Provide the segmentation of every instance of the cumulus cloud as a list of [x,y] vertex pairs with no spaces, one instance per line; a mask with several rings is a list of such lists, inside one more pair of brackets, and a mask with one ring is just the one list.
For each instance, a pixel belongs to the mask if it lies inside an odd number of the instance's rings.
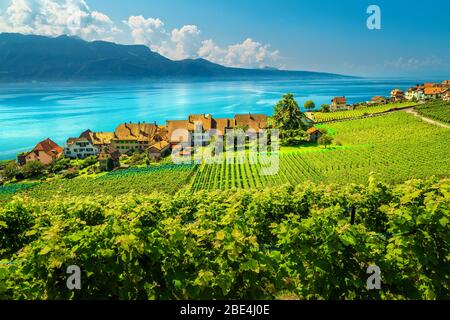
[[12,0],[4,13],[0,13],[0,32],[14,32],[26,34],[36,34],[50,36],[57,36],[63,34],[74,35],[79,36],[87,40],[101,39],[108,40],[112,40],[114,35],[120,31],[106,14],[96,11],[91,10],[84,0]]
[[219,64],[236,67],[250,67],[255,68],[270,65],[276,65],[279,58],[279,52],[270,50],[270,46],[259,43],[249,38],[245,40],[241,43],[230,45],[224,48],[216,44],[212,39],[201,40],[201,32],[197,26],[193,25],[185,25],[180,28],[176,28],[171,31],[166,30],[164,24],[161,20],[153,18],[146,19],[142,16],[131,16],[128,20],[123,22],[130,28],[133,41],[137,44],[144,44],[148,46],[153,50],[169,58],[176,60],[191,58],[203,58]]
[[218,46],[211,40],[203,41],[202,46],[198,52],[199,56],[215,62],[229,66],[240,67],[249,67],[256,68],[276,64],[279,57],[279,53],[277,50],[271,51],[269,45],[264,45],[249,38],[241,43],[228,46],[227,49],[223,49]]
[[[157,18],[146,18],[141,15],[131,16],[124,22],[127,26],[134,43],[147,45],[153,50],[171,59],[176,60],[191,58],[204,58],[213,62],[229,66],[254,68],[266,66],[277,66],[280,54],[275,50],[271,50],[269,45],[260,43],[249,38],[240,43],[223,46],[216,44],[214,40],[202,38],[202,33],[196,25],[185,25],[168,31],[163,21]],[[90,8],[85,0],[10,0],[5,12],[0,12],[0,32],[14,32],[26,34],[36,34],[50,36],[58,36],[64,34],[78,36],[86,40],[104,40],[113,41],[118,38],[118,33],[122,32],[106,14]]]

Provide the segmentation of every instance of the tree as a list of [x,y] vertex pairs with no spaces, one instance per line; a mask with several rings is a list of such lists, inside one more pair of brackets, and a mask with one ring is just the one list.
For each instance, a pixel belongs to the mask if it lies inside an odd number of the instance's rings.
[[20,169],[17,164],[14,161],[7,163],[4,169],[4,173],[3,173],[6,178],[10,180],[14,179],[20,172]]
[[25,178],[29,178],[38,176],[43,174],[44,172],[45,167],[44,166],[41,162],[37,161],[32,161],[28,162],[23,166],[22,171],[24,175]]
[[316,108],[314,107],[316,107],[314,102],[311,100],[309,100],[305,102],[304,107],[307,110],[312,110]]
[[330,105],[326,104],[322,104],[321,107],[320,111],[323,112],[328,113],[326,112],[330,112]]
[[305,119],[299,107],[292,94],[286,94],[276,105],[274,109],[273,123],[274,127],[283,130],[289,130],[304,129],[305,127],[304,121]]
[[305,131],[301,129],[296,129],[298,130],[284,130],[282,131],[281,140],[281,145],[284,146],[294,146],[299,145],[304,142],[305,142],[308,137],[308,135]]
[[325,146],[326,149],[327,147],[327,146],[331,145],[333,141],[333,138],[330,136],[326,134],[323,134],[318,140],[319,145],[321,145]]
[[70,159],[63,157],[61,157],[52,163],[48,168],[49,172],[57,174],[55,173],[57,173],[67,169],[70,167]]

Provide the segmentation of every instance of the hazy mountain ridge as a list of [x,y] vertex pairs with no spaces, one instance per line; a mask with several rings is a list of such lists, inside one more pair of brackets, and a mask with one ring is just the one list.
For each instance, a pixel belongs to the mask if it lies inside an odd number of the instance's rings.
[[103,41],[88,42],[76,37],[62,36],[54,38],[32,35],[26,35],[10,33],[0,33],[0,81],[53,81],[127,79],[166,78],[219,78],[274,77],[314,79],[349,78],[352,77],[328,73],[301,71],[284,71],[273,68],[253,69],[245,69],[225,67],[203,59],[189,59],[178,61],[173,61],[154,52],[144,45],[124,45]]

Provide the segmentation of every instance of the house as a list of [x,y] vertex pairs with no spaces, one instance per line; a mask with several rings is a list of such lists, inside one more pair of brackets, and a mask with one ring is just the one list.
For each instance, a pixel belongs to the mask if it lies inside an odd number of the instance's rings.
[[64,149],[64,155],[69,158],[75,159],[75,158],[79,159],[83,159],[90,156],[96,156],[100,150],[94,146],[90,140],[86,138],[81,137],[79,138],[68,138],[66,146]]
[[154,160],[158,161],[162,158],[166,156],[170,153],[170,143],[167,141],[159,141],[161,142],[157,142],[149,147],[147,151],[149,160]]
[[214,127],[218,136],[223,136],[225,135],[227,130],[230,130],[234,128],[235,126],[235,119],[231,118],[216,118],[218,119],[214,119]]
[[107,147],[111,145],[112,140],[114,137],[114,132],[92,132],[91,130],[87,130],[81,134],[79,138],[84,138],[89,140],[93,146],[100,150],[105,147]]
[[319,139],[322,134],[322,132],[318,129],[314,127],[312,127],[307,130],[308,137],[309,135],[308,140],[310,142],[315,142]]
[[450,89],[450,80],[445,80],[442,82],[442,86],[446,88]]
[[417,86],[408,89],[408,90],[405,95],[405,99],[409,100],[413,100],[420,101],[425,99],[424,91],[424,87],[422,86],[417,85]]
[[58,145],[53,141],[49,138],[40,142],[35,146],[33,150],[25,154],[21,155],[21,159],[18,159],[20,163],[24,164],[33,161],[38,161],[45,165],[49,165],[50,164],[61,156],[64,149]]
[[191,134],[194,130],[194,124],[190,123],[189,120],[166,120],[166,126],[167,130],[168,140],[171,145],[172,146],[184,143],[191,145],[192,143],[192,138]]
[[385,104],[387,103],[387,99],[385,97],[379,96],[375,96],[370,100],[375,104]]
[[396,102],[404,100],[405,97],[404,92],[404,91],[399,89],[395,89],[391,91],[391,96],[392,100]]
[[123,123],[117,127],[111,140],[111,146],[122,154],[138,151],[145,151],[154,143],[165,139],[166,135],[166,131],[165,127],[158,126],[156,123],[148,124],[150,123]]
[[250,114],[241,114],[235,115],[235,122],[234,127],[238,127],[245,128],[249,130],[253,130],[255,132],[260,134],[261,130],[265,129],[267,125],[267,116],[264,114],[252,114],[248,113]]
[[426,87],[424,91],[425,98],[428,99],[439,99],[447,90],[446,88],[440,87]]
[[447,90],[442,96],[443,101],[450,102],[450,90]]
[[330,107],[330,111],[335,111],[348,110],[347,101],[345,96],[343,97],[334,97],[332,100],[331,106]]
[[103,171],[111,171],[119,167],[120,167],[120,152],[117,150],[111,147],[103,147],[98,155],[98,159],[100,164],[100,169]]
[[267,125],[267,116],[263,114],[243,114],[237,115],[233,118],[220,118],[216,119],[208,114],[204,115],[190,115],[187,120],[170,120],[166,122],[167,139],[172,147],[180,143],[186,143],[189,145],[199,144],[206,145],[208,144],[212,135],[223,136],[225,135],[227,130],[238,127],[247,130],[253,130],[259,134]]

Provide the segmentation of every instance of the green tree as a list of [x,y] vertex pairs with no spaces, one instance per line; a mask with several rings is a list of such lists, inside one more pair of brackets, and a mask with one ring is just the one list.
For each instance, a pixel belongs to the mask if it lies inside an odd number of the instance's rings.
[[331,145],[333,141],[333,138],[330,136],[326,134],[323,134],[318,140],[319,145],[325,146],[326,149],[327,147],[327,146]]
[[286,94],[276,105],[274,110],[273,123],[276,128],[283,130],[289,130],[304,129],[306,125],[304,124],[305,118],[300,109],[292,94]]
[[309,100],[305,102],[304,107],[307,110],[312,110],[316,108],[314,107],[316,107],[314,102],[311,100]]
[[330,112],[330,105],[326,104],[322,104],[321,107],[320,111],[323,112]]
[[4,175],[7,179],[11,180],[15,178],[20,172],[20,169],[16,163],[12,161],[5,165],[4,171]]
[[30,178],[38,176],[43,174],[44,172],[45,167],[41,162],[37,161],[31,161],[29,162],[28,162],[23,166],[22,171],[24,175],[25,178]]
[[281,145],[284,146],[294,146],[299,145],[304,142],[305,142],[308,137],[308,135],[304,130],[298,129],[296,130],[284,130],[282,131],[281,140]]

